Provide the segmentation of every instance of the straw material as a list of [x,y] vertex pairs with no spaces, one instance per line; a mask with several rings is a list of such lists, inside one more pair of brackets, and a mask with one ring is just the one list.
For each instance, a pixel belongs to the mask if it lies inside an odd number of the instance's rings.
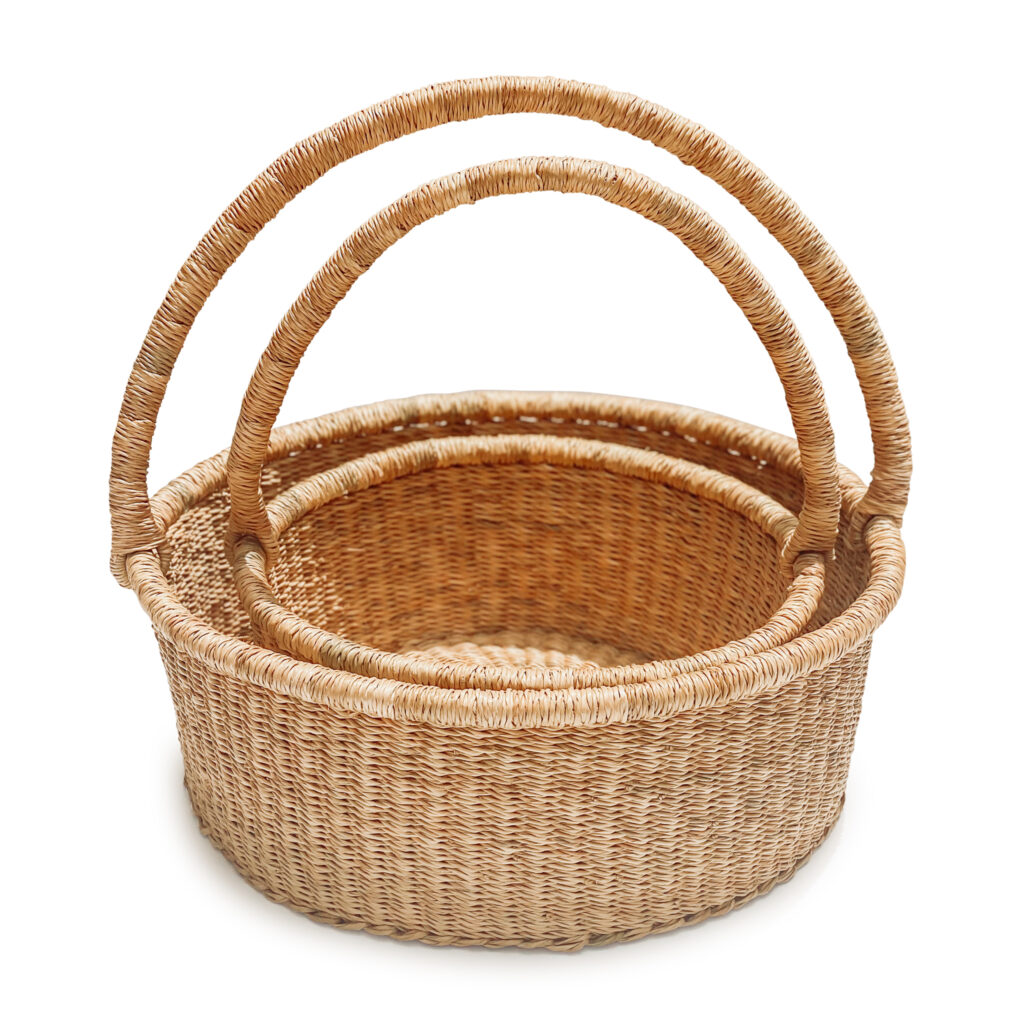
[[[816,611],[824,585],[824,558],[805,554],[788,590],[778,570],[782,549],[798,524],[792,514],[762,492],[714,470],[633,447],[546,435],[486,435],[412,441],[307,478],[274,499],[268,508],[274,538],[286,531],[285,553],[273,571],[289,608],[282,607],[268,579],[264,548],[250,537],[236,544],[233,566],[243,601],[264,643],[312,661],[372,676],[438,685],[482,688],[595,686],[664,678],[768,649],[800,634]],[[346,638],[368,636],[387,651]],[[657,661],[681,651],[701,652]]]
[[[174,697],[188,790],[203,829],[249,881],[272,898],[332,924],[434,943],[539,946],[565,951],[690,924],[738,906],[789,877],[830,831],[842,804],[872,634],[896,603],[904,572],[899,527],[910,477],[909,438],[891,361],[874,317],[840,260],[793,203],[742,156],[702,128],[629,95],[559,80],[495,78],[443,85],[392,99],[299,144],[264,173],[224,213],[183,267],[156,316],[130,378],[115,438],[111,478],[112,570],[136,592],[155,629]],[[422,397],[346,411],[271,432],[296,360],[347,287],[386,246],[427,217],[482,195],[549,188],[597,194],[655,218],[693,247],[737,299],[771,353],[784,384],[800,442],[685,407],[603,396],[491,392]],[[870,487],[837,465],[816,374],[785,311],[723,232],[689,202],[630,172],[563,158],[510,161],[424,186],[371,222],[311,284],[270,344],[280,369],[264,361],[244,405],[233,450],[199,464],[149,499],[145,481],[154,424],[174,362],[198,311],[232,261],[289,199],[337,163],[390,139],[442,122],[521,111],[573,114],[628,131],[666,148],[731,190],[787,247],[833,315],[856,367],[872,428],[876,464]],[[224,550],[227,541],[250,611],[283,600],[348,644],[302,660],[270,648],[254,633]],[[354,649],[373,662],[355,672],[318,663]]]
[[787,566],[802,552],[831,552],[838,522],[839,496],[833,438],[820,379],[796,327],[761,274],[724,230],[700,208],[650,179],[624,168],[569,158],[530,158],[490,163],[429,183],[403,197],[358,229],[323,266],[285,316],[266,349],[244,397],[229,460],[233,537],[258,537],[273,559],[274,541],[259,492],[259,477],[268,438],[291,380],[309,343],[354,283],[382,253],[415,226],[458,206],[493,196],[542,191],[589,194],[633,210],[673,232],[715,274],[748,319],[769,352],[785,391],[801,453],[805,484],[805,500],[798,524],[782,555]]
[[[713,271],[746,315],[774,361],[792,411],[803,466],[805,502],[782,545],[781,562],[788,575],[798,557],[807,565],[833,548],[839,513],[838,471],[822,387],[800,334],[766,282],[739,247],[708,215],[681,196],[628,169],[569,158],[532,158],[491,163],[427,184],[399,200],[357,230],[315,276],[275,332],[246,391],[228,463],[234,560],[243,601],[258,618],[262,638],[276,648],[338,668],[379,676],[457,685],[593,685],[592,673],[524,673],[452,668],[451,659],[400,658],[351,641],[334,621],[352,622],[353,609],[369,604],[392,644],[401,643],[386,626],[393,620],[406,630],[419,621],[464,646],[466,610],[478,619],[468,633],[504,632],[519,620],[526,633],[514,647],[537,646],[527,635],[543,623],[571,619],[578,635],[615,628],[635,650],[642,631],[648,665],[598,676],[605,682],[657,677],[695,667],[662,659],[724,645],[761,625],[769,613],[764,601],[779,600],[779,581],[764,571],[773,561],[722,520],[721,511],[704,505],[687,510],[694,527],[676,538],[675,549],[658,548],[664,533],[659,516],[672,520],[673,511],[645,508],[636,496],[610,493],[603,500],[612,508],[600,531],[594,513],[578,514],[588,533],[572,522],[563,525],[574,544],[546,545],[544,532],[521,531],[516,542],[524,550],[548,552],[546,567],[515,560],[502,548],[492,566],[470,566],[457,594],[456,569],[463,553],[490,542],[458,513],[476,495],[494,500],[494,515],[537,518],[529,503],[555,508],[567,501],[567,491],[540,474],[526,484],[510,472],[485,476],[444,507],[429,487],[397,514],[401,536],[379,529],[366,545],[389,553],[371,566],[339,556],[336,538],[351,537],[352,529],[325,516],[305,517],[303,552],[291,574],[278,565],[276,579],[312,608],[308,614],[279,605],[265,576],[263,552],[271,565],[278,557],[278,541],[258,487],[269,435],[289,384],[310,342],[358,277],[391,245],[419,223],[462,204],[495,195],[544,190],[587,193],[630,208],[673,231]],[[771,622],[752,643],[733,645],[726,657],[788,640],[806,623],[780,607],[788,631]],[[607,580],[586,572],[597,551],[613,551],[621,565]],[[420,571],[423,541],[434,517],[432,569]],[[608,486],[603,478],[591,478],[585,501]],[[330,581],[345,576],[355,587],[341,593]],[[386,513],[376,505],[365,514],[375,522]],[[521,609],[510,608],[508,596],[518,589]],[[590,609],[592,594],[602,594],[601,609]],[[676,578],[661,569],[688,565]]]
[[[252,644],[248,623],[220,546],[228,523],[225,453],[181,476],[154,498],[154,510],[169,539],[169,574],[152,553],[129,559],[132,582],[156,629],[175,700],[189,792],[203,828],[249,881],[272,898],[333,924],[435,943],[542,946],[566,951],[693,923],[741,904],[786,879],[823,838],[841,809],[872,633],[896,602],[904,569],[898,529],[882,517],[870,523],[866,547],[848,517],[865,488],[843,470],[844,515],[823,599],[808,632],[788,643],[731,664],[654,682],[565,690],[457,689],[372,679],[293,660]],[[800,508],[802,487],[796,446],[785,438],[706,414],[657,404],[586,396],[480,394],[409,400],[337,414],[274,433],[263,487],[269,496],[352,459],[416,439],[491,432],[551,433],[636,446],[699,462],[759,487],[789,509]]]
[[845,341],[863,391],[870,420],[876,460],[870,486],[857,505],[861,519],[884,514],[899,524],[905,507],[911,469],[909,431],[894,368],[878,322],[850,274],[825,239],[790,198],[745,157],[707,129],[633,95],[583,83],[547,78],[498,77],[445,83],[395,97],[356,114],[299,143],[271,165],[225,211],[185,262],[154,319],[129,379],[115,435],[110,484],[110,502],[113,531],[112,570],[128,586],[124,560],[129,553],[159,548],[163,536],[152,516],[147,491],[146,476],[155,421],[176,359],[197,314],[222,276],[260,230],[293,198],[334,166],[383,143],[435,125],[493,115],[529,112],[557,114],[595,121],[659,145],[719,183],[768,228],[792,256],[831,313]]

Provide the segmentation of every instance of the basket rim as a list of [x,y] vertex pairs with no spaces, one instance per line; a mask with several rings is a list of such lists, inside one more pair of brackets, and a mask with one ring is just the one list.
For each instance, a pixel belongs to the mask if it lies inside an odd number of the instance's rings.
[[[870,559],[869,577],[863,590],[842,613],[824,625],[775,648],[722,665],[657,680],[597,688],[525,690],[450,689],[395,680],[369,678],[296,660],[218,631],[188,609],[176,596],[155,551],[135,552],[126,562],[129,581],[157,631],[176,647],[200,659],[212,672],[294,699],[326,706],[338,713],[453,727],[501,729],[582,727],[667,719],[686,711],[727,704],[773,690],[802,675],[827,666],[866,641],[894,607],[904,578],[904,554],[898,526],[889,516],[875,516],[868,521],[863,532]],[[343,438],[458,421],[520,419],[578,420],[641,430],[659,430],[798,473],[799,461],[795,441],[771,431],[716,414],[662,402],[573,392],[472,391],[449,395],[426,395],[356,407],[279,428],[274,432],[268,454],[272,460],[304,448],[333,443]],[[166,530],[188,509],[226,484],[226,450],[181,473],[153,497],[153,507]],[[844,509],[849,513],[866,489],[863,481],[841,466]]]
[[[620,665],[564,668],[470,665],[378,647],[319,626],[281,600],[268,572],[270,560],[257,538],[243,537],[234,543],[231,562],[237,588],[254,625],[279,648],[305,660],[364,675],[451,687],[540,689],[620,684],[679,675],[776,646],[801,633],[817,610],[825,587],[825,559],[820,553],[801,554],[779,604],[764,621],[744,636],[684,656],[645,659]],[[714,503],[748,521],[776,544],[781,575],[783,552],[797,525],[797,516],[772,497],[733,476],[677,456],[602,440],[537,433],[480,433],[410,441],[355,458],[296,482],[265,503],[275,545],[299,520],[337,499],[421,473],[472,466],[522,464],[559,466],[595,474],[594,486],[600,486],[601,472],[662,485]]]

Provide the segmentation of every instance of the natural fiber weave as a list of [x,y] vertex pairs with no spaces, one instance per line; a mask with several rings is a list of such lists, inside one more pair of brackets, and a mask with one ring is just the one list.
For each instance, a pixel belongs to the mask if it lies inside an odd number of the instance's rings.
[[[284,556],[275,564],[276,595],[268,580],[263,546],[250,537],[238,543],[233,564],[242,599],[264,641],[299,657],[375,677],[449,686],[496,688],[612,685],[668,677],[769,649],[801,633],[817,609],[824,583],[824,559],[806,554],[788,591],[779,571],[781,552],[797,525],[796,517],[762,492],[713,470],[636,448],[589,440],[514,434],[412,441],[307,478],[273,500],[267,508],[273,539],[285,534]],[[436,657],[414,652],[433,647]]]
[[[893,371],[877,322],[837,257],[792,202],[752,165],[706,130],[634,97],[558,80],[492,79],[440,86],[386,102],[296,146],[244,192],[205,237],[168,292],[132,373],[116,434],[111,482],[114,573],[136,591],[155,628],[174,697],[189,792],[203,829],[250,881],[272,898],[334,924],[436,943],[540,946],[563,949],[636,937],[724,913],[788,877],[828,833],[841,807],[872,634],[895,604],[904,573],[899,527],[909,479],[909,438]],[[303,524],[336,515],[340,530],[363,529],[362,548],[418,501],[416,488],[432,478],[442,520],[489,532],[486,565],[514,583],[515,558],[527,557],[546,588],[573,598],[527,609],[527,592],[510,589],[482,615],[467,602],[416,601],[415,588],[440,574],[420,572],[398,617],[375,600],[357,610],[368,637],[454,666],[490,662],[494,671],[561,671],[563,685],[448,686],[346,672],[269,650],[254,640],[224,552],[225,538],[263,513],[262,498],[230,515],[227,453],[192,468],[149,500],[145,480],[154,422],[176,356],[205,298],[252,237],[295,194],[338,162],[392,138],[444,121],[526,110],[584,116],[654,141],[709,174],[735,194],[787,247],[834,316],[856,366],[872,425],[877,464],[870,489],[840,469],[841,517],[817,610],[800,635],[726,661],[700,661],[707,649],[757,630],[784,600],[774,513],[762,502],[758,529],[733,522],[726,541],[759,575],[734,608],[723,597],[745,574],[703,599],[720,603],[718,622],[676,591],[686,545],[699,522],[659,494],[646,517],[634,513],[623,549],[650,550],[651,563],[618,568],[652,580],[647,590],[604,569],[631,614],[601,618],[602,595],[547,569],[535,517],[460,515],[459,493],[486,493],[501,473],[505,492],[521,503],[544,479],[603,536],[616,525],[616,509],[653,483],[610,472],[597,490],[582,485],[595,470],[549,464],[555,438],[642,450],[705,466],[763,492],[821,538],[834,469],[828,425],[799,408],[816,397],[795,379],[789,396],[811,471],[792,440],[709,414],[663,404],[595,396],[491,393],[425,397],[351,410],[273,432],[265,451],[254,446],[273,420],[280,394],[267,393],[233,477],[252,471],[272,512],[302,496],[301,515],[281,538],[280,564],[287,599],[301,603],[302,560],[318,558],[327,531],[303,537]],[[507,446],[519,434],[547,452],[548,463],[457,466],[404,476],[359,492],[367,515],[344,514],[345,498],[309,502],[310,490],[351,472],[353,460],[388,451],[384,462],[407,459],[414,442]],[[599,670],[690,655],[698,661],[685,671],[577,686]],[[368,581],[378,550],[335,553],[356,558]],[[588,572],[600,572],[601,544],[587,543]],[[440,527],[423,555],[453,543]],[[706,519],[712,537],[729,517]]]
[[[637,937],[722,913],[783,881],[825,836],[841,806],[872,633],[896,601],[904,569],[898,531],[885,518],[872,521],[866,549],[845,514],[813,631],[764,654],[679,679],[572,691],[458,690],[368,679],[301,662],[250,645],[247,620],[219,545],[227,528],[226,453],[183,475],[154,498],[154,510],[169,539],[169,576],[152,554],[130,559],[133,585],[154,622],[174,695],[190,795],[204,829],[249,880],[272,898],[335,924],[441,944],[536,945],[560,949]],[[642,447],[690,459],[758,486],[791,509],[800,508],[802,489],[796,445],[783,437],[710,415],[658,404],[582,396],[492,394],[429,398],[354,410],[274,433],[264,486],[270,496],[334,465],[417,438],[484,432],[547,432]],[[845,470],[842,479],[847,514],[865,488]]]
[[353,115],[296,145],[261,174],[224,212],[181,269],[153,321],[129,380],[115,436],[110,485],[110,503],[114,538],[112,568],[119,581],[128,584],[124,560],[129,553],[156,549],[163,538],[149,508],[146,475],[156,417],[175,361],[198,312],[224,273],[261,229],[291,199],[337,164],[391,140],[435,125],[493,115],[528,112],[558,114],[596,121],[659,145],[722,185],[770,230],[792,256],[831,313],[847,345],[865,396],[877,460],[869,489],[859,503],[859,516],[886,515],[899,524],[906,502],[911,468],[908,425],[892,362],[878,322],[850,274],[826,240],[787,195],[745,157],[707,129],[633,95],[583,83],[547,78],[496,77],[439,84],[391,99]]
[[833,436],[820,379],[796,327],[759,271],[720,225],[689,200],[626,168],[569,158],[529,158],[482,165],[427,184],[401,198],[358,229],[322,267],[280,323],[264,353],[244,397],[229,460],[233,537],[257,537],[273,558],[277,551],[259,492],[259,478],[269,435],[292,377],[313,337],[356,281],[385,250],[419,224],[461,205],[494,196],[543,191],[589,194],[632,210],[673,232],[712,271],[747,317],[772,359],[784,389],[800,447],[805,485],[805,500],[800,519],[782,554],[787,565],[802,552],[831,552],[840,509]]
[[[488,543],[480,530],[458,534],[470,526],[458,510],[488,494],[496,512],[521,522],[530,500],[555,509],[566,496],[550,476],[534,472],[536,494],[512,472],[460,474],[462,481],[480,479],[450,504],[435,509],[429,482],[419,501],[402,503],[401,537],[379,531],[365,542],[372,560],[385,547],[388,555],[369,568],[339,551],[339,539],[351,532],[325,515],[304,516],[304,553],[287,574],[279,563],[275,575],[279,585],[299,592],[300,602],[281,607],[266,579],[263,553],[277,561],[279,530],[272,528],[258,488],[267,441],[290,380],[313,337],[358,277],[392,244],[416,225],[458,205],[496,195],[548,189],[591,194],[632,209],[673,231],[712,270],[747,316],[775,363],[792,409],[804,474],[805,503],[782,546],[781,561],[788,575],[794,559],[817,560],[832,549],[837,528],[839,499],[834,448],[820,381],[796,327],[756,268],[720,226],[686,199],[628,169],[567,158],[532,158],[487,164],[425,185],[386,209],[354,233],[316,275],[277,329],[246,392],[228,464],[232,537],[241,539],[233,557],[244,602],[258,615],[262,639],[275,648],[338,668],[388,678],[462,686],[587,685],[669,675],[720,659],[680,662],[677,655],[725,645],[762,625],[772,612],[763,605],[780,594],[780,581],[764,570],[779,560],[745,544],[734,528],[713,528],[728,519],[706,502],[687,513],[697,527],[676,541],[676,550],[656,549],[665,512],[644,508],[626,494],[597,496],[606,479],[592,476],[583,502],[619,503],[601,531],[563,523],[575,544],[553,546],[524,531],[513,544],[547,552],[551,562],[545,569],[515,561],[510,551],[498,551],[496,566],[475,566],[443,539],[452,538],[458,547]],[[467,633],[460,608],[485,619],[467,632],[502,631],[525,617],[519,628],[557,630],[571,620],[578,635],[607,630],[606,619],[637,630],[637,614],[649,621],[640,628],[653,646],[641,665],[616,673],[512,672],[380,652],[328,624],[340,617],[350,622],[354,606],[372,605],[378,631],[395,622],[406,632],[424,617],[412,612],[417,602],[440,635],[461,645]],[[752,643],[731,645],[723,657],[738,656],[790,639],[807,621],[782,608],[784,630],[773,621]],[[620,587],[585,576],[598,551],[609,552],[631,570],[620,576],[635,593],[624,605]],[[407,545],[417,560],[429,556],[433,568],[411,573],[400,552]],[[673,587],[664,582],[662,567],[688,564]],[[330,582],[343,575],[355,589],[339,595]],[[459,562],[468,565],[461,593],[455,593]],[[525,492],[523,499],[498,500],[512,488]],[[517,612],[507,601],[518,590],[523,607]],[[376,523],[384,512],[373,506],[364,514]],[[602,594],[599,609],[589,607],[593,594]],[[636,634],[620,638],[635,649]],[[427,530],[435,540],[424,555]],[[299,604],[311,605],[312,614],[299,613]],[[646,593],[661,581],[663,593]]]

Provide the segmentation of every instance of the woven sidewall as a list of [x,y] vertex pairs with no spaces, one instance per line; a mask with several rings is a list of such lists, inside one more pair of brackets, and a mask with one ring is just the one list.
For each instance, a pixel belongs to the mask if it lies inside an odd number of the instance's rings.
[[841,808],[868,658],[869,643],[828,667],[757,698],[660,721],[577,729],[477,730],[380,720],[305,703],[209,671],[202,661],[160,642],[177,712],[189,793],[203,829],[248,881],[271,898],[336,925],[438,944],[543,946],[563,950],[639,937],[724,913],[787,878],[828,833]]
[[[271,898],[335,925],[442,944],[541,946],[561,950],[640,937],[723,913],[785,880],[826,836],[841,808],[873,630],[897,597],[903,557],[895,529],[888,526],[873,561],[848,517],[864,486],[843,470],[844,517],[814,631],[785,646],[792,664],[812,666],[771,680],[777,651],[729,669],[729,678],[764,681],[735,699],[702,693],[678,712],[661,684],[590,690],[590,715],[545,712],[549,695],[472,693],[367,681],[243,646],[250,634],[223,548],[228,508],[223,454],[182,475],[153,500],[168,537],[168,578],[151,555],[133,556],[128,571],[155,624],[176,707],[188,789],[202,828],[251,883]],[[267,496],[334,464],[420,436],[517,430],[613,439],[692,459],[760,486],[791,510],[802,500],[795,442],[711,414],[631,400],[497,393],[408,400],[290,427],[276,436],[264,480]],[[498,716],[484,709],[506,698],[525,710]],[[406,700],[411,693],[439,695],[415,706]],[[472,724],[476,706],[488,724]]]
[[[250,567],[266,563],[263,549],[249,539],[234,560],[240,594],[267,645],[325,665],[377,677],[438,685],[489,688],[609,685],[683,672],[715,661],[705,651],[721,661],[773,647],[799,634],[816,610],[824,582],[824,559],[810,557],[793,599],[779,562],[795,517],[777,502],[725,475],[637,448],[595,441],[519,434],[412,442],[342,466],[344,485],[324,483],[331,475],[317,475],[269,504],[276,523],[278,505],[301,513],[278,537],[272,592]],[[404,461],[402,474],[363,490],[348,482],[368,479],[388,457]],[[448,454],[441,469],[432,464],[443,444]]]

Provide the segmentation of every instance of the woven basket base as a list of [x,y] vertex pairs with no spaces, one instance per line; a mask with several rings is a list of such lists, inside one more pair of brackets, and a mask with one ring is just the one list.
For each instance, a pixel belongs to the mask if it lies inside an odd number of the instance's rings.
[[[320,629],[368,648],[359,664],[325,657],[320,636],[303,646],[301,625],[267,629],[260,640],[307,660],[409,682],[436,682],[427,665],[446,658],[408,657],[424,646],[450,648],[456,664],[480,671],[603,668],[645,664],[709,651],[761,629],[783,604],[788,578],[779,571],[780,537],[767,527],[768,511],[755,521],[713,498],[622,472],[550,463],[456,465],[400,476],[379,486],[348,492],[306,512],[280,536],[280,552],[272,571],[273,602]],[[464,641],[484,647],[512,648],[507,654],[462,648]],[[402,652],[413,667],[391,667],[387,658]],[[461,671],[458,686],[480,685]]]
[[539,631],[502,631],[486,634],[475,634],[464,639],[454,638],[424,641],[403,651],[406,655],[418,655],[456,664],[493,667],[537,668],[596,668],[631,664],[648,660],[648,656],[639,651],[554,632]]
[[845,793],[840,799],[836,814],[804,854],[774,877],[751,891],[735,897],[719,905],[666,922],[653,923],[648,927],[606,934],[595,934],[553,942],[514,938],[491,941],[465,937],[403,930],[373,923],[344,920],[295,903],[264,881],[248,873],[216,839],[214,831],[208,826],[189,792],[190,801],[202,833],[236,870],[247,883],[272,902],[284,906],[313,920],[342,930],[361,931],[402,941],[416,941],[435,946],[479,947],[496,949],[514,947],[565,953],[578,952],[589,946],[597,947],[636,940],[699,924],[709,919],[723,915],[765,895],[777,886],[790,880],[830,835],[842,812],[845,801]]

